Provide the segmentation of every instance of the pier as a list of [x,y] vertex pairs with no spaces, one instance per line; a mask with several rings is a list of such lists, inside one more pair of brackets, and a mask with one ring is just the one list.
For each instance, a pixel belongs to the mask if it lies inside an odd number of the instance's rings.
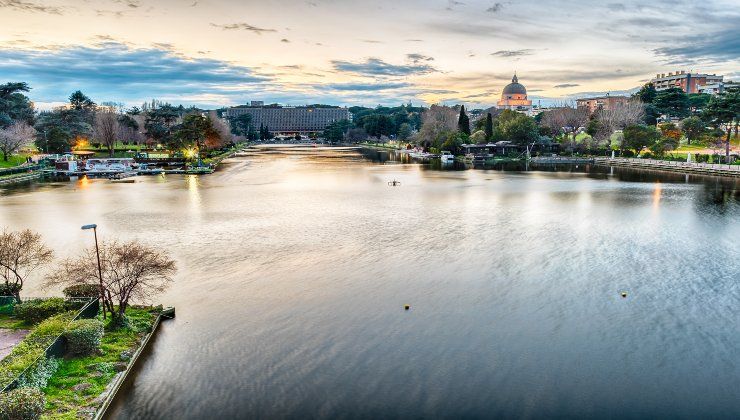
[[706,175],[723,176],[740,177],[740,165],[717,164],[688,162],[658,160],[652,159],[628,158],[605,158],[601,157],[593,159],[594,163],[602,165],[639,168],[646,169],[671,171],[676,172]]

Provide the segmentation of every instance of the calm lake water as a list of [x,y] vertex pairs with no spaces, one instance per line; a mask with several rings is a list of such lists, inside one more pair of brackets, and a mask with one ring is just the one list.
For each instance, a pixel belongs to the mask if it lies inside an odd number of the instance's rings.
[[260,148],[233,159],[212,176],[140,177],[136,184],[112,184],[105,180],[40,183],[0,189],[0,226],[37,229],[62,257],[92,243],[91,234],[78,229],[84,223],[98,223],[100,235],[139,239],[169,249],[180,265],[175,285],[156,301],[177,307],[177,319],[165,323],[113,417],[124,419],[280,418],[533,418],[556,417],[638,418],[736,418],[740,416],[740,181],[582,166],[563,173],[534,168],[524,172],[493,170],[439,171],[427,165],[371,161],[354,149],[294,148]]

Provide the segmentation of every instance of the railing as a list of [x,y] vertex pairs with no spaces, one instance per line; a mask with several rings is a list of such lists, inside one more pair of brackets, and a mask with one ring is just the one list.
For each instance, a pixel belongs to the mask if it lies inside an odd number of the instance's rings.
[[680,168],[713,169],[716,170],[726,170],[740,173],[740,165],[706,163],[672,161],[652,159],[630,158],[608,158],[603,160],[610,163],[634,163],[649,166],[660,166],[664,167],[666,166]]
[[14,167],[12,168],[0,169],[0,176],[10,175],[19,173],[23,173],[40,169],[43,167],[37,164],[38,165],[31,165]]

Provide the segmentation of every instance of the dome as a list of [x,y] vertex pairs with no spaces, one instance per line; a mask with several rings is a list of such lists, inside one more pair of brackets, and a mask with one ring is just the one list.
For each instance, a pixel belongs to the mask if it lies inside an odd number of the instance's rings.
[[502,95],[513,95],[518,94],[525,95],[527,94],[526,89],[523,85],[518,83],[518,79],[516,75],[512,79],[512,83],[508,84],[503,90]]

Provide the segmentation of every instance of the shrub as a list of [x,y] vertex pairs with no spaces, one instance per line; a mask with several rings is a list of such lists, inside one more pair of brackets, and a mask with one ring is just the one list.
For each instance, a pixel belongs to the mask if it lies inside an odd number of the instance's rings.
[[22,387],[0,395],[0,419],[5,420],[32,420],[39,419],[44,410],[46,402],[44,394],[39,389],[26,387]]
[[47,318],[66,311],[64,298],[51,298],[49,299],[35,299],[16,305],[14,309],[16,317],[28,323],[37,323]]
[[101,321],[94,319],[83,319],[71,322],[67,330],[64,334],[67,340],[67,352],[74,355],[85,355],[94,353],[99,349],[103,333],[103,325]]
[[35,366],[27,371],[18,379],[18,387],[27,387],[41,389],[45,388],[49,380],[59,367],[59,363],[58,359],[51,357],[48,358],[44,357],[39,360]]
[[89,284],[77,284],[70,286],[66,287],[63,291],[64,295],[69,298],[94,297],[99,297],[99,285]]
[[26,336],[19,344],[14,347],[10,354],[0,361],[0,388],[4,388],[14,380],[22,372],[29,366],[36,362],[38,358],[44,355],[46,348],[53,343],[56,338],[63,333],[69,321],[74,317],[74,313],[68,312],[50,318],[45,320],[36,326],[33,331]]
[[21,286],[18,284],[13,283],[9,283],[5,282],[7,283],[0,283],[0,296],[14,296],[21,290]]

